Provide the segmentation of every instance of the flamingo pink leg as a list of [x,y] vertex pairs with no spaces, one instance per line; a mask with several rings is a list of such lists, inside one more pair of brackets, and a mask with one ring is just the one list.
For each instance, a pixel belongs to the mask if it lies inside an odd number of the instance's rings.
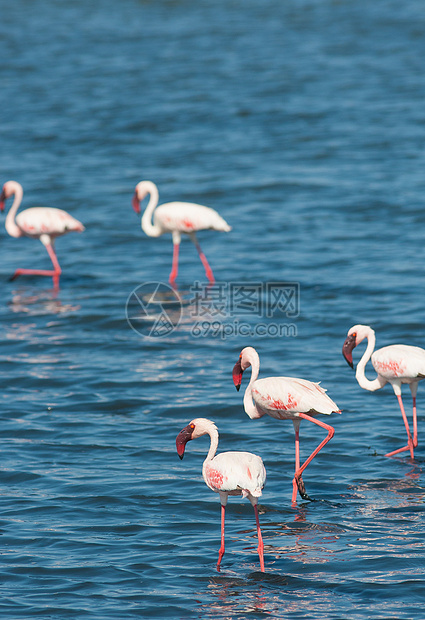
[[[295,429],[296,431],[296,469],[294,479],[295,484],[298,488],[300,494],[303,499],[310,499],[307,494],[301,477],[303,472],[309,464],[322,448],[331,440],[334,435],[334,428],[327,424],[308,415],[303,413],[299,413],[298,416],[302,418],[310,421],[320,426],[328,431],[328,435],[318,446],[306,460],[300,468],[299,463],[299,427]],[[296,489],[294,484],[293,486],[293,491],[292,502],[296,502]]]
[[175,243],[174,245],[173,243],[173,255],[172,270],[170,274],[169,279],[170,284],[174,284],[178,274],[178,270],[179,250],[180,245],[179,243]]
[[415,449],[418,445],[418,441],[417,422],[417,417],[416,400],[416,396],[413,396],[413,430],[414,434],[413,441],[413,446]]
[[53,279],[53,284],[56,291],[59,287],[59,280],[61,273],[61,269],[59,264],[54,250],[52,245],[45,245],[46,249],[52,261],[55,270],[25,269],[17,269],[14,274],[10,279],[11,281],[21,275],[32,275],[51,276]]
[[204,267],[207,277],[211,284],[212,283],[216,282],[214,277],[213,272],[207,260],[205,255],[201,249],[201,248],[197,239],[193,239],[194,242],[199,255],[201,261]]
[[257,529],[258,542],[258,546],[257,551],[259,556],[260,562],[260,567],[262,572],[265,572],[264,563],[264,545],[261,532],[257,505],[254,505],[254,509],[255,513]]
[[219,552],[219,558],[217,564],[217,571],[220,572],[220,564],[223,556],[225,552],[225,507],[222,503],[221,508],[221,546]]
[[[385,456],[392,456],[399,453],[409,450],[411,458],[414,459],[414,452],[413,448],[414,444],[411,434],[406,414],[404,408],[401,395],[396,395],[399,403],[405,426],[408,438],[408,445],[396,450],[386,454]],[[414,430],[417,425],[416,418],[416,399],[414,402]],[[416,442],[417,440],[417,428],[416,430]]]
[[[294,422],[295,434],[295,471],[298,471],[300,468],[300,459],[299,436],[299,422]],[[293,486],[292,503],[295,503],[297,495],[298,489],[297,482],[294,476],[293,482]]]

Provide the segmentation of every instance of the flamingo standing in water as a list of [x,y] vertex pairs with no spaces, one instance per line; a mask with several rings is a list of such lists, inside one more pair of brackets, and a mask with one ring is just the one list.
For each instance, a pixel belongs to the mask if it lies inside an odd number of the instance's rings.
[[[334,428],[315,418],[315,414],[323,414],[340,413],[338,406],[326,395],[326,391],[319,384],[302,379],[287,377],[273,377],[257,379],[259,373],[260,361],[257,351],[251,347],[246,347],[242,351],[233,369],[233,381],[238,392],[241,385],[243,372],[251,365],[251,378],[245,392],[243,401],[245,411],[251,419],[259,418],[266,414],[277,419],[292,419],[295,432],[295,472],[293,483],[292,503],[295,503],[298,491],[303,499],[311,500],[306,492],[302,474],[312,460],[334,435]],[[309,420],[327,430],[328,434],[302,465],[300,465],[299,430],[301,419]]]
[[144,232],[151,237],[158,237],[165,233],[172,233],[173,247],[173,257],[172,268],[169,278],[169,283],[174,284],[178,273],[178,267],[179,249],[182,233],[187,234],[195,245],[209,281],[214,284],[214,276],[211,268],[202,250],[196,237],[196,231],[210,229],[226,232],[230,232],[231,228],[227,223],[214,209],[198,204],[183,202],[172,202],[163,204],[157,207],[159,196],[157,186],[152,181],[141,181],[136,186],[132,201],[133,207],[136,213],[140,213],[140,204],[146,196],[150,195],[149,201],[142,217],[141,226]]
[[[391,456],[409,450],[411,458],[414,459],[414,448],[418,446],[417,425],[416,396],[419,381],[425,378],[425,350],[419,347],[414,346],[397,344],[384,347],[374,352],[375,342],[375,333],[372,327],[358,324],[354,326],[349,330],[342,349],[343,355],[347,362],[353,368],[352,350],[366,338],[368,342],[367,347],[356,368],[356,379],[361,387],[370,391],[375,391],[383,387],[386,383],[390,383],[398,400],[407,433],[408,445],[386,454],[385,456]],[[413,439],[411,434],[401,395],[401,387],[402,383],[409,384],[413,401]],[[378,376],[372,381],[365,377],[365,367],[370,358],[373,366]]]
[[221,545],[216,569],[220,572],[220,564],[225,551],[225,509],[229,495],[239,495],[250,500],[255,512],[258,540],[258,549],[261,571],[264,572],[264,548],[259,520],[257,504],[266,480],[266,471],[262,459],[257,455],[247,452],[226,452],[216,455],[219,435],[216,425],[210,420],[203,418],[198,418],[191,421],[178,435],[176,439],[176,446],[179,457],[183,458],[187,442],[207,434],[210,436],[210,449],[204,462],[202,472],[205,483],[213,491],[219,493],[221,504]]
[[28,269],[17,269],[11,279],[12,280],[21,275],[34,275],[51,276],[55,290],[59,289],[59,282],[61,270],[54,248],[55,238],[72,231],[81,232],[85,230],[83,224],[61,209],[45,207],[39,207],[27,209],[16,215],[23,198],[23,188],[18,182],[9,181],[4,184],[0,197],[0,211],[4,210],[6,200],[14,195],[14,200],[6,218],[5,227],[10,236],[18,238],[24,236],[40,240],[47,250],[53,264],[54,270]]

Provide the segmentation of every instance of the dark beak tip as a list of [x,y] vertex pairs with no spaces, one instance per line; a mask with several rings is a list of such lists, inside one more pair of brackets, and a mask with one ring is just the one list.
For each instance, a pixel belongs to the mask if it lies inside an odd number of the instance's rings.
[[179,455],[181,454],[177,455],[179,456],[180,460],[183,460],[184,454]]
[[235,385],[237,391],[239,392],[241,385],[240,387],[240,383],[239,385]]

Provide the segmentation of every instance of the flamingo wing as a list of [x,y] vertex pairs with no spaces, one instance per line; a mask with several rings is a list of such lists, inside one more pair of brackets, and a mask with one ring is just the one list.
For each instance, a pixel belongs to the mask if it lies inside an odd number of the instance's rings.
[[259,456],[246,452],[225,452],[214,457],[205,467],[205,480],[207,485],[216,492],[239,493],[243,490],[247,491],[256,498],[260,496],[266,480],[266,471],[262,460]]
[[412,379],[425,377],[425,350],[419,347],[414,346],[397,344],[384,347],[374,352],[371,359],[373,366],[377,373],[389,381],[396,378],[402,379]]
[[298,413],[317,413],[329,415],[340,411],[335,402],[326,394],[326,390],[317,383],[311,382],[303,379],[287,377],[273,377],[255,381],[252,390],[252,396],[258,407],[273,417],[281,419],[291,418]]
[[231,228],[219,214],[215,210],[205,206],[192,203],[180,202],[172,202],[158,206],[154,213],[154,223],[162,228],[166,232],[171,232],[174,230],[184,233],[191,233],[200,230],[212,229],[220,231],[228,232]]
[[45,207],[35,207],[23,211],[17,215],[16,222],[23,234],[32,237],[40,237],[43,233],[53,237],[60,236],[71,231],[77,231],[81,232],[85,229],[81,223],[70,215],[65,211],[60,209]]

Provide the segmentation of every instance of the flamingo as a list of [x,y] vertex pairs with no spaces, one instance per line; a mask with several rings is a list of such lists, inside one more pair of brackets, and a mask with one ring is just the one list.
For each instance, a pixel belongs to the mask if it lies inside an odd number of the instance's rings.
[[6,200],[14,195],[14,200],[6,218],[5,227],[10,236],[18,238],[24,236],[40,240],[45,247],[53,264],[54,270],[26,269],[17,269],[10,279],[12,280],[21,275],[33,275],[52,276],[54,289],[58,290],[61,270],[54,248],[55,238],[72,231],[83,232],[85,229],[83,224],[61,209],[45,207],[39,207],[27,209],[16,215],[23,198],[23,188],[18,182],[10,180],[4,184],[0,197],[0,211],[4,210]]
[[[407,433],[408,443],[403,447],[386,454],[385,456],[391,456],[409,450],[411,458],[414,459],[414,448],[418,446],[417,425],[416,396],[419,381],[425,378],[425,350],[419,347],[414,346],[397,344],[384,347],[374,352],[375,342],[375,331],[369,326],[357,324],[349,330],[342,349],[343,355],[347,362],[353,368],[352,350],[366,338],[368,343],[367,347],[356,368],[356,379],[361,387],[370,391],[375,391],[383,387],[386,383],[390,383],[398,400],[401,412]],[[413,439],[411,434],[401,395],[401,387],[402,383],[409,384],[413,402]],[[372,381],[365,377],[365,367],[370,358],[373,366],[378,376]]]
[[172,268],[169,278],[170,284],[174,285],[178,272],[179,249],[182,233],[187,234],[195,245],[209,281],[214,284],[215,279],[211,268],[200,246],[196,236],[196,231],[208,229],[227,232],[232,229],[227,223],[214,209],[198,204],[183,202],[172,202],[163,204],[157,207],[159,196],[157,187],[152,181],[140,181],[136,186],[132,201],[133,207],[136,213],[140,213],[140,204],[148,193],[150,198],[141,220],[141,227],[146,234],[151,237],[158,237],[165,233],[172,233],[173,247],[173,257]]
[[221,505],[221,544],[216,570],[220,572],[220,564],[225,551],[225,509],[229,495],[240,495],[244,498],[248,498],[254,509],[256,521],[258,541],[257,551],[259,556],[261,571],[264,572],[264,546],[260,527],[257,504],[266,480],[266,471],[262,459],[257,455],[247,452],[226,452],[216,455],[219,435],[216,425],[212,421],[205,418],[196,418],[180,431],[176,439],[176,446],[179,457],[183,459],[185,448],[187,442],[207,434],[210,436],[210,447],[204,463],[202,472],[205,483],[213,491],[219,493]]
[[[297,489],[302,499],[311,500],[306,492],[302,474],[311,461],[318,453],[334,436],[334,428],[315,418],[316,414],[323,414],[340,413],[338,406],[326,395],[326,391],[317,383],[298,378],[286,377],[273,377],[258,379],[260,364],[259,355],[253,347],[246,347],[241,352],[238,360],[233,369],[233,381],[238,392],[241,385],[243,372],[251,366],[251,378],[245,392],[243,401],[245,411],[251,419],[261,418],[265,413],[276,419],[291,419],[293,423],[295,432],[295,472],[293,483],[292,503],[296,503]],[[327,430],[328,434],[301,466],[300,464],[299,431],[301,419],[308,420]]]

